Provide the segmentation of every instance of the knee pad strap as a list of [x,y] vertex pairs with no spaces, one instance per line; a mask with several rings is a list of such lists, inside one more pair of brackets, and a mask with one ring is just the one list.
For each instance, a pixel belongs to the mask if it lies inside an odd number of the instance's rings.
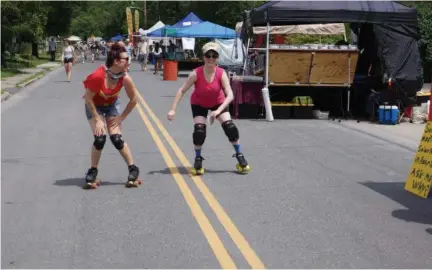
[[115,134],[110,136],[111,141],[117,150],[122,150],[124,146],[124,141],[121,134]]
[[234,142],[238,140],[239,138],[239,132],[236,126],[231,119],[222,123],[222,127],[224,131],[230,142]]
[[204,144],[206,136],[206,125],[204,124],[195,124],[194,128],[193,137],[193,141],[194,145],[200,146]]
[[93,144],[96,149],[100,151],[101,150],[102,150],[105,144],[106,140],[106,135],[101,135],[103,136],[94,136],[94,142]]

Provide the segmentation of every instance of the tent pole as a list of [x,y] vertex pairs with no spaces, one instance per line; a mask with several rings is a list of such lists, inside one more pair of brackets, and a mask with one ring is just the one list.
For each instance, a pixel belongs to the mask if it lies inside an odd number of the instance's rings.
[[265,74],[265,85],[262,89],[263,100],[264,102],[266,113],[266,120],[268,121],[272,121],[274,120],[273,116],[271,103],[269,95],[269,88],[268,90],[269,82],[269,54],[270,34],[270,24],[267,20],[267,30],[266,51],[266,60],[265,67],[266,65]]
[[347,41],[346,28],[344,23],[344,39],[346,43]]
[[245,76],[245,73],[248,62],[249,49],[250,43],[250,39],[249,37],[247,43],[246,54],[244,55],[244,59],[243,74],[241,75]]

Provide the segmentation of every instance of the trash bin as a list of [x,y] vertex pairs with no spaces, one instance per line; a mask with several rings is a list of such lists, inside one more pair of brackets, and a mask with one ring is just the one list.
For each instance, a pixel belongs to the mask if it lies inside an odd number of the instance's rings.
[[178,77],[178,62],[174,60],[166,59],[164,59],[163,77],[165,81],[166,80],[176,81]]

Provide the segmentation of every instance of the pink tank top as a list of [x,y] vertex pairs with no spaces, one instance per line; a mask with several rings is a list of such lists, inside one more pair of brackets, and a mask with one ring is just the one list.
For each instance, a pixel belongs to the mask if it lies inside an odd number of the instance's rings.
[[198,105],[205,108],[211,108],[224,102],[225,96],[223,89],[222,82],[222,76],[224,71],[221,67],[216,67],[216,72],[213,80],[210,84],[206,81],[204,73],[203,66],[194,69],[197,76],[197,79],[194,85],[195,87],[190,99],[192,105]]

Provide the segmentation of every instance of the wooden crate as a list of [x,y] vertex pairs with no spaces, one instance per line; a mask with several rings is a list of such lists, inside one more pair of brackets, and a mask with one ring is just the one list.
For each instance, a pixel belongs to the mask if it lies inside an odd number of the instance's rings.
[[274,86],[281,85],[314,86],[346,86],[352,83],[354,76],[358,58],[358,52],[354,50],[285,50],[277,49],[279,50],[270,50],[269,59],[269,80]]
[[350,52],[351,51],[317,51],[313,57],[313,61],[309,83],[312,84],[329,84],[344,85],[351,84],[353,80],[357,62],[358,55]]
[[312,53],[308,51],[270,51],[269,58],[269,81],[276,83],[289,83],[294,84],[298,83],[303,84],[307,84],[309,80],[309,73],[311,62]]

